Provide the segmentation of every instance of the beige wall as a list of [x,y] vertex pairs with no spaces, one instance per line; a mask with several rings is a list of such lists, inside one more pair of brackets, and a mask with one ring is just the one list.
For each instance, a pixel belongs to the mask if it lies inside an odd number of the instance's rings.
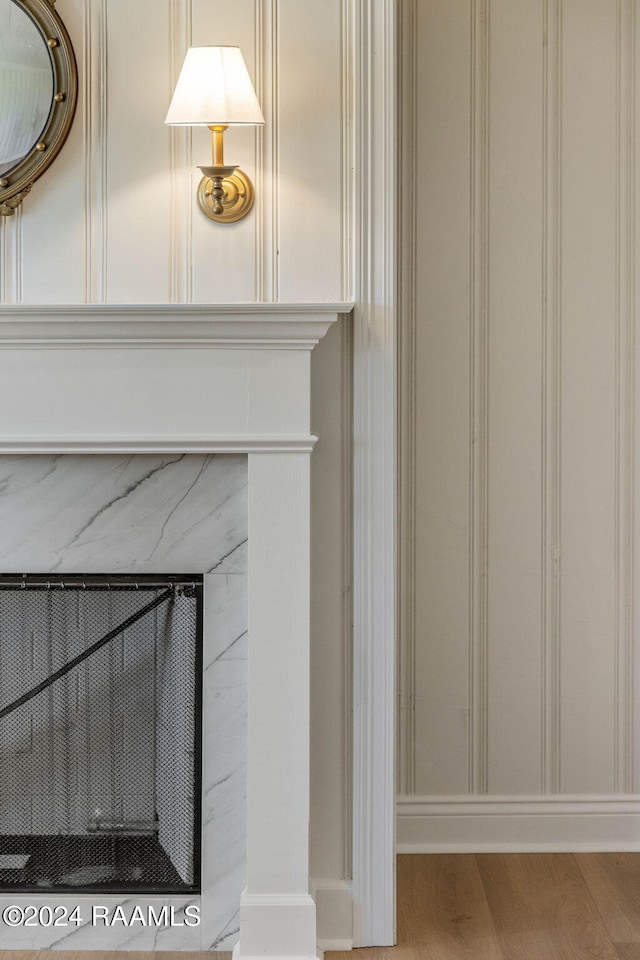
[[[61,0],[56,6],[72,34],[80,73],[80,101],[69,143],[13,219],[0,218],[0,303],[141,303],[255,301],[343,301],[352,295],[350,226],[352,218],[348,54],[349,0],[234,0],[233,6],[214,0]],[[332,332],[314,356],[315,428],[321,438],[314,459],[314,631],[312,872],[336,907],[320,935],[339,939],[350,937],[349,890],[339,882],[349,874],[348,754],[344,751],[349,695],[346,601],[350,579],[345,537],[349,492],[345,477],[349,457],[347,412],[349,336],[347,328]],[[209,162],[210,146],[208,131],[168,130],[163,121],[186,47],[191,43],[238,43],[254,79],[267,122],[264,130],[231,129],[226,136],[226,157],[239,163],[256,182],[256,210],[244,221],[224,228],[209,222],[195,206],[196,165]]]
[[636,441],[635,355],[637,56],[639,16],[635,0],[410,0],[403,7],[404,222],[403,227],[403,554],[400,843],[406,849],[466,846],[635,844],[640,840],[640,821],[629,794],[639,793],[638,736],[634,548]]

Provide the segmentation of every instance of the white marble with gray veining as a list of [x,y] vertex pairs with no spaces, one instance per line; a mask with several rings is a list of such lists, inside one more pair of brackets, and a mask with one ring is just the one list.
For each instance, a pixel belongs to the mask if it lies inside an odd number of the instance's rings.
[[[247,591],[247,458],[235,455],[131,456],[0,456],[0,573],[205,573],[205,607],[203,705],[203,810],[202,895],[192,897],[88,896],[12,894],[0,896],[0,911],[11,905],[80,905],[83,926],[9,928],[0,921],[0,943],[4,949],[127,950],[229,950],[237,940],[239,895],[244,885],[245,862]],[[97,903],[112,907],[123,903],[129,916],[135,906],[172,904],[174,925],[157,927],[139,923],[90,926],[91,907]],[[195,928],[184,925],[183,908],[188,904],[200,905],[201,924]]]
[[247,457],[232,455],[177,455],[145,455],[123,456],[0,456],[0,570],[7,572],[153,573],[158,572],[225,573],[246,572],[246,509]]

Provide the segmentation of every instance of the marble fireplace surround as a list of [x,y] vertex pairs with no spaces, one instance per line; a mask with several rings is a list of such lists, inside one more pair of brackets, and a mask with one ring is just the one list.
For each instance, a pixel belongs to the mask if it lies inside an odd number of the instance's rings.
[[[310,434],[310,353],[335,320],[352,309],[352,304],[232,304],[226,305],[142,306],[0,307],[0,454],[20,455],[109,454],[248,454],[248,595],[247,884],[240,900],[240,937],[233,954],[239,960],[262,958],[308,960],[317,955],[315,905],[309,890],[308,831],[309,803],[309,673],[310,457],[316,438]],[[208,904],[203,896],[201,911],[205,916]]]

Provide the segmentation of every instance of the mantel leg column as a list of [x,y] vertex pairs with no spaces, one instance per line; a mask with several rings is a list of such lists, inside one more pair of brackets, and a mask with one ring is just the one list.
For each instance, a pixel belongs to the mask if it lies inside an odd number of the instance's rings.
[[310,686],[309,665],[310,548],[310,455],[306,453],[249,455],[249,608],[247,886],[241,899],[240,940],[234,955],[235,960],[309,960],[316,957],[316,908],[309,891],[309,749]]

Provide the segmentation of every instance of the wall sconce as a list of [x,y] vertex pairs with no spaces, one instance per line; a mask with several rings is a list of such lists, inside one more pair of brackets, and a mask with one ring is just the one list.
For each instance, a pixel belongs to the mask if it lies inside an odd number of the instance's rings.
[[235,165],[224,164],[224,131],[231,125],[263,125],[264,119],[240,49],[234,46],[189,47],[165,121],[166,125],[189,126],[208,126],[212,133],[212,165],[199,167],[204,175],[198,189],[199,206],[209,218],[221,224],[239,221],[251,211],[254,201],[254,187],[246,174]]

